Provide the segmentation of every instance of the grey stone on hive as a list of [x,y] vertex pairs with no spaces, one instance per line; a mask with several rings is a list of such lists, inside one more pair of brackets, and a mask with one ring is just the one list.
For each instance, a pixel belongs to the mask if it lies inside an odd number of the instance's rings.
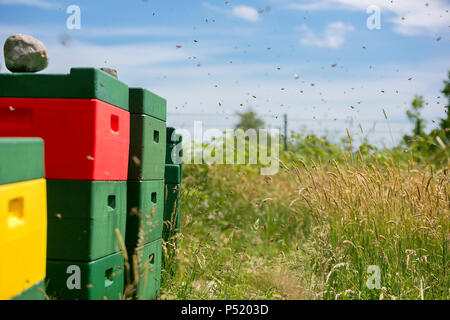
[[4,48],[5,67],[12,72],[37,72],[45,69],[48,65],[48,56],[47,51],[42,42],[28,35],[18,34],[13,34],[5,41]]
[[118,79],[117,72],[117,70],[111,68],[103,67],[99,69],[109,74],[117,79]]

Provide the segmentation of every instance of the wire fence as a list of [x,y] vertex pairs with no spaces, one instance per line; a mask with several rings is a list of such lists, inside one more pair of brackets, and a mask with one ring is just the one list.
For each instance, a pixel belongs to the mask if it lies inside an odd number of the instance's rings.
[[[398,144],[404,135],[411,133],[413,127],[407,119],[398,119],[388,120],[383,118],[379,119],[361,118],[362,119],[348,118],[341,119],[337,118],[330,119],[328,118],[310,118],[288,115],[287,121],[288,140],[291,132],[307,134],[314,134],[320,136],[326,136],[331,142],[338,142],[342,139],[347,139],[347,129],[348,129],[355,144],[359,144],[365,141],[381,147],[391,147]],[[218,129],[222,131],[229,129],[234,129],[239,122],[239,115],[222,112],[224,113],[179,113],[169,112],[167,118],[168,126],[172,126],[178,129],[183,129],[193,132],[195,121],[201,121],[203,131],[210,129]],[[257,114],[257,116],[263,120],[267,129],[277,128],[284,133],[284,118],[282,113],[278,114]],[[428,120],[428,126],[432,129],[434,124]]]

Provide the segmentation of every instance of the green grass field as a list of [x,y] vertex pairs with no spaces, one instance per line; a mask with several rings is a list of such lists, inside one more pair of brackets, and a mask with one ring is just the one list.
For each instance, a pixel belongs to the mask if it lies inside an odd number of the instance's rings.
[[[375,156],[367,160],[360,153],[341,156],[339,160],[316,161],[285,160],[278,175],[261,176],[257,167],[241,165],[185,165],[183,185],[183,206],[182,233],[167,243],[164,250],[167,257],[175,256],[169,265],[164,268],[161,299],[448,299],[450,295],[448,274],[449,216],[449,178],[448,167],[427,166],[409,159],[402,161],[387,160],[382,162]],[[380,287],[369,289],[366,283],[372,275],[366,271],[374,264],[380,271]],[[179,245],[174,253],[175,241]]]

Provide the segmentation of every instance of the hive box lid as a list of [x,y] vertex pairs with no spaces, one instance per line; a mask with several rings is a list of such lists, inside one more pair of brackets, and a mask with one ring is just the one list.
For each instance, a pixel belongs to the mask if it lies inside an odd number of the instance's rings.
[[165,99],[145,89],[141,88],[130,88],[129,93],[129,101],[130,113],[137,114],[145,114],[154,117],[163,121],[166,121],[166,109],[167,103]]
[[0,138],[0,185],[32,180],[39,179],[44,177],[44,143],[42,139],[38,138]]
[[72,68],[69,74],[2,73],[0,75],[0,97],[30,98],[97,99],[128,111],[129,96],[128,86],[102,70],[95,68]]

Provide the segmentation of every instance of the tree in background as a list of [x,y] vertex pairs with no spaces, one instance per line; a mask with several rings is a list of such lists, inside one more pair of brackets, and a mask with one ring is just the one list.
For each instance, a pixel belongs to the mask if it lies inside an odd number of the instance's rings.
[[[408,118],[414,125],[413,136],[405,135],[403,138],[403,143],[407,146],[409,150],[413,151],[413,157],[418,161],[422,161],[430,163],[447,163],[450,155],[450,148],[447,146],[450,140],[450,131],[449,127],[450,123],[450,118],[448,112],[449,107],[447,103],[446,110],[447,116],[439,121],[439,127],[434,129],[429,133],[425,133],[425,121],[420,114],[423,107],[424,101],[422,96],[416,96],[412,102],[411,109],[406,112]],[[450,84],[448,80],[444,81],[445,87],[442,92],[450,101]],[[450,79],[450,70],[449,72],[449,81]]]
[[450,70],[448,73],[448,80],[444,81],[445,86],[443,90],[441,91],[447,98],[447,105],[445,106],[447,117],[440,120],[440,128],[444,131],[445,137],[445,142],[448,144],[450,141],[450,116],[449,112],[450,104]]
[[424,151],[424,147],[427,148],[427,143],[423,140],[428,140],[424,131],[425,121],[420,114],[424,104],[423,96],[416,95],[413,100],[411,104],[411,109],[407,110],[406,114],[410,122],[414,124],[413,135],[405,135],[403,138],[404,143],[417,154],[419,154]]
[[423,96],[417,96],[417,94],[412,102],[412,108],[411,110],[407,110],[406,114],[409,120],[413,123],[414,123],[414,136],[422,136],[424,133],[425,121],[421,116],[421,109],[423,108],[424,102]]
[[264,121],[260,119],[254,111],[250,110],[249,111],[240,113],[239,111],[237,114],[240,118],[240,122],[236,125],[236,129],[241,129],[245,130],[252,129],[258,130],[264,127]]

